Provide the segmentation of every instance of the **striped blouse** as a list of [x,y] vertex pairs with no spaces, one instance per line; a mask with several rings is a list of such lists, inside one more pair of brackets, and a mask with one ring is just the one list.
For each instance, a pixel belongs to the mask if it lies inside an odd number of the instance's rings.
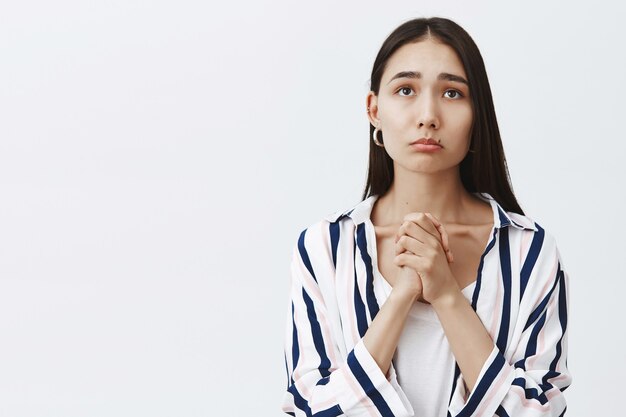
[[[392,362],[387,376],[383,374],[363,343],[363,337],[387,296],[379,283],[383,278],[376,265],[376,234],[369,215],[378,196],[373,195],[347,210],[334,213],[302,230],[294,247],[291,265],[290,296],[284,341],[287,387],[283,397],[282,411],[295,416],[414,416],[414,411],[400,385]],[[472,391],[467,392],[459,366],[455,365],[447,416],[524,416],[531,417],[564,415],[567,408],[563,392],[571,383],[571,376],[567,368],[567,324],[569,279],[553,236],[527,216],[505,211],[488,193],[474,193],[489,203],[493,209],[494,224],[489,241],[481,257],[471,301],[471,305],[494,341],[492,351],[483,365]]]

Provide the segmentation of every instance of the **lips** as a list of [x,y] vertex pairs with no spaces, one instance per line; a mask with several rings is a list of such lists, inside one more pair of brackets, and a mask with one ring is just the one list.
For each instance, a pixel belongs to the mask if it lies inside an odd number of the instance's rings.
[[411,145],[417,144],[436,145],[441,147],[441,145],[435,140],[431,138],[421,138],[412,142],[411,141]]

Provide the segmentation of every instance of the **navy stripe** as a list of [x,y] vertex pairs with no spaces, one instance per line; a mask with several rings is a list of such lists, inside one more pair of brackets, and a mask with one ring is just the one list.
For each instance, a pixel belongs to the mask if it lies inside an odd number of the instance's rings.
[[337,263],[337,250],[339,241],[340,233],[340,226],[338,221],[334,223],[330,223],[329,227],[329,231],[331,244],[332,257],[334,266],[336,269]]
[[550,388],[552,388],[552,385],[548,384],[548,387],[542,387],[542,391],[540,391],[535,388],[526,388],[526,379],[521,377],[514,379],[512,385],[521,387],[524,391],[526,399],[537,400],[542,406],[548,402],[548,398],[545,395],[545,391]]
[[500,417],[510,417],[504,408],[503,408],[501,404],[496,411],[495,414],[496,415]]
[[300,393],[299,393],[295,384],[293,384],[289,387],[288,391],[292,394],[294,401],[294,405],[299,409],[305,412],[307,416],[311,416],[311,410],[309,406],[307,401],[302,397]]
[[[340,237],[340,225],[339,221],[333,222],[335,223],[330,223],[329,228],[329,232],[331,244],[331,250],[334,267],[336,271],[337,265],[337,254]],[[344,328],[341,315],[339,317],[339,322],[342,333]]]
[[500,227],[502,228],[511,224],[511,223],[505,213],[498,207],[498,214],[500,221]]
[[544,311],[540,318],[534,326],[528,341],[525,352],[524,359],[518,362],[520,368],[526,370],[525,362],[527,358],[536,354],[537,342],[538,336],[545,323],[547,311]]
[[520,274],[520,300],[521,300],[528,283],[531,274],[541,251],[545,235],[544,229],[537,224],[538,232],[534,233],[530,248],[523,265]]
[[559,281],[558,276],[559,272],[557,269],[557,280],[556,278],[552,287],[548,293],[540,303],[533,311],[529,316],[524,328],[524,331],[540,316],[545,309]]
[[326,378],[330,373],[330,361],[326,353],[320,325],[317,319],[313,302],[303,287],[302,292],[303,298],[307,307],[307,312],[314,344],[317,352],[320,358],[320,364],[318,368],[321,375]]
[[536,323],[531,332],[527,346],[526,345],[525,358],[527,358],[536,354],[537,342],[538,336],[545,323],[547,315],[547,310],[543,312],[540,318]]
[[298,240],[298,247],[301,259],[311,275],[312,275],[314,280],[317,282],[308,254],[304,244],[305,236],[307,229],[302,231]]
[[348,356],[347,362],[353,374],[367,395],[372,401],[382,416],[387,417],[394,417],[393,413],[380,393],[375,387],[367,374],[361,366],[356,357],[353,349]]
[[[298,333],[297,328],[295,324],[294,305],[292,301],[292,317],[293,329],[292,336],[293,334],[292,343],[292,369],[296,368],[299,358],[299,354]],[[291,382],[293,385],[293,378],[291,374]]]
[[285,368],[287,377],[287,381],[286,386],[288,388],[291,382],[292,383],[293,383],[293,379],[290,377],[288,364],[287,360],[287,356],[286,351],[284,355]]
[[496,344],[501,352],[505,352],[508,338],[510,320],[511,298],[511,262],[509,242],[509,230],[505,228],[506,229],[501,229],[501,233],[499,241],[500,260],[502,275],[502,281],[504,293],[501,319],[499,332]]
[[372,321],[380,310],[374,294],[373,281],[373,267],[372,260],[367,248],[367,241],[365,233],[365,223],[360,223],[357,227],[357,244],[363,261],[365,266],[366,274],[366,287],[365,289],[367,304]]
[[328,377],[321,378],[316,384],[317,385],[326,385],[330,380],[330,376],[326,376]]
[[495,244],[497,231],[498,229],[494,227],[494,228],[491,240],[487,246],[485,252],[481,256],[478,271],[476,283],[472,299],[472,307],[476,312],[478,298],[482,281],[482,274],[484,263],[484,258],[489,252]]
[[542,384],[545,385],[549,384],[550,383],[546,380],[550,379],[555,378],[561,375],[559,372],[550,370],[551,371],[547,371],[542,380]]
[[491,384],[505,364],[505,360],[503,354],[498,354],[483,376],[478,384],[475,388],[466,405],[456,417],[468,417],[472,415],[478,406],[480,402],[488,390]]
[[360,337],[364,336],[368,328],[368,324],[366,314],[365,306],[360,294],[358,280],[356,264],[357,260],[356,247],[357,247],[356,240],[356,235],[355,240],[354,267],[354,297],[355,311],[357,322],[357,326]]
[[556,367],[561,356],[562,350],[562,342],[567,326],[567,313],[566,288],[564,272],[560,268],[560,262],[559,267],[560,276],[559,283],[560,281],[559,290],[559,303],[558,307],[559,317],[561,328],[561,336],[556,346],[556,353],[555,357],[550,366],[550,370],[556,371]]
[[[307,400],[303,398],[299,392],[294,384],[289,387],[288,391],[293,395],[294,399],[294,405],[299,409],[305,412],[307,417],[337,417],[342,415],[343,411],[338,404],[335,405],[325,410],[318,411],[317,413],[313,414]],[[288,412],[288,414],[295,415],[294,413]]]
[[[457,379],[460,373],[460,369],[457,362],[455,360],[455,367],[453,381],[452,388],[449,400],[448,407],[450,406],[455,390],[456,389]],[[450,416],[450,412],[448,410],[448,416]]]
[[335,405],[325,410],[319,411],[312,416],[317,417],[337,417],[343,415],[344,415],[343,411],[338,404]]
[[533,230],[534,229],[529,229],[526,227],[518,223],[511,219],[512,224],[513,224],[518,227],[521,228],[529,230]]

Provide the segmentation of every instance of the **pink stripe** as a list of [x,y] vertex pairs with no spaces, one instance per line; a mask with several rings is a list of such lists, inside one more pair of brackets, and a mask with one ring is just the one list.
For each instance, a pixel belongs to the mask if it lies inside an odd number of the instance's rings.
[[545,411],[550,409],[554,405],[549,401],[556,396],[560,396],[562,394],[558,388],[553,388],[548,391],[544,393],[548,401],[544,405],[540,404],[537,400],[533,399],[526,399],[524,391],[521,387],[514,385],[512,391],[516,393],[520,400],[520,402],[524,408],[528,408],[540,411]]
[[530,248],[530,245],[535,232],[533,231],[529,231],[522,234],[522,241],[520,245],[520,262],[522,262],[526,257]]
[[[559,375],[551,378],[548,378],[548,382],[554,385],[556,385],[557,382],[567,382],[570,378],[570,376],[562,373],[559,373]],[[563,359],[563,357],[560,358]]]
[[364,393],[360,385],[356,383],[353,374],[349,373],[351,374],[344,378],[348,383],[354,394],[358,398],[360,398],[359,402],[368,413],[370,416],[375,417],[378,415],[374,413],[374,410],[370,404],[373,404],[369,398]]
[[[541,411],[546,411],[554,404],[549,402],[552,398],[561,394],[558,388],[553,388],[545,392],[544,394],[549,401],[543,405],[534,399],[527,399],[524,390],[520,387],[516,385],[512,385],[500,405],[503,404],[509,393],[515,393],[523,407]],[[482,399],[480,408],[477,411],[476,415],[480,416],[484,414],[486,408],[491,403],[494,396],[500,389],[505,380],[507,373],[501,371],[501,375],[493,383],[489,390],[490,394]],[[511,409],[506,411],[510,413]],[[509,364],[505,364],[506,367]]]
[[325,305],[320,289],[306,268],[303,263],[299,262],[300,270],[301,275],[305,277],[306,290],[313,302],[315,308],[315,312],[318,318],[318,322],[322,331],[322,335],[327,353],[332,364],[336,361],[336,358],[334,350],[335,346],[331,341],[333,340],[332,333],[329,328],[328,319],[326,315],[325,308],[319,308]]
[[322,402],[310,404],[311,412],[314,414],[318,412],[319,411],[324,410],[333,406],[337,405],[337,402],[335,398],[330,398],[327,400]]

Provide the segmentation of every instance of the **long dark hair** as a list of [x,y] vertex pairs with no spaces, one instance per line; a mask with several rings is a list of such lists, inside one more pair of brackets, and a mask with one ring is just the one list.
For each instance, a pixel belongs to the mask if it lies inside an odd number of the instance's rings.
[[[478,48],[468,33],[456,23],[448,19],[439,17],[413,19],[402,24],[389,35],[382,45],[374,62],[370,82],[370,89],[378,96],[382,76],[388,61],[395,51],[403,45],[419,41],[430,36],[453,48],[459,56],[468,78],[473,115],[470,148],[474,152],[468,152],[460,164],[460,175],[463,186],[469,192],[487,192],[507,211],[524,214],[513,193],[497,121],[490,87],[483,60]],[[392,184],[394,176],[393,161],[383,148],[374,144],[372,137],[374,126],[370,124],[370,148],[367,180],[362,199],[375,195],[384,195]],[[378,135],[379,142],[382,134]]]

